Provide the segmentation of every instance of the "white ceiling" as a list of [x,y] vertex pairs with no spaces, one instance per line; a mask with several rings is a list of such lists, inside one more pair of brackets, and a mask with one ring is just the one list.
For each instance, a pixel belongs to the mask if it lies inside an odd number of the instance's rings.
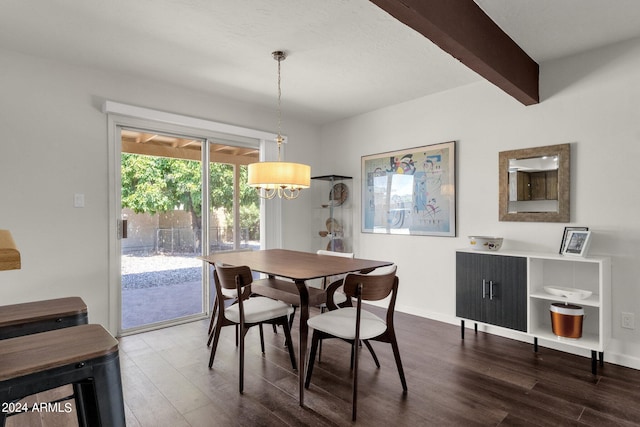
[[[273,50],[285,50],[289,56],[282,64],[282,104],[284,112],[317,124],[322,124],[477,81],[481,78],[419,34],[400,23],[367,0],[6,0],[2,0],[0,11],[0,46],[32,55],[54,58],[84,66],[121,72],[178,85],[275,109],[277,63],[270,57]],[[476,0],[480,7],[538,63],[640,36],[640,0]]]

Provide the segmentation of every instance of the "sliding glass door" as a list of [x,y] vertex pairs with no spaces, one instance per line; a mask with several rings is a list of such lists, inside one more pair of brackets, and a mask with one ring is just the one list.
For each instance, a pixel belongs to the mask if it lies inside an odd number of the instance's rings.
[[246,164],[257,160],[258,149],[237,147],[225,142],[159,133],[130,128],[121,128],[121,135],[121,254],[121,330],[125,332],[152,328],[204,316],[211,304],[207,300],[209,279],[199,256],[222,250],[258,249],[260,244],[260,204],[255,192],[246,185]]
[[196,257],[202,254],[202,149],[205,141],[180,136],[159,134],[132,129],[122,129],[121,180],[121,216],[123,228],[121,244],[121,296],[122,330],[128,330],[147,327],[154,324],[161,324],[192,316],[200,315],[204,312],[202,262]]

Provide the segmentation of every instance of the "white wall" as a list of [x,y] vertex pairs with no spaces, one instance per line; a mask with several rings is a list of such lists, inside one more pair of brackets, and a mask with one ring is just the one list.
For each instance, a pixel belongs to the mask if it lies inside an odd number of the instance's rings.
[[[640,157],[640,39],[574,57],[542,64],[540,78],[542,103],[526,108],[490,84],[483,82],[379,110],[324,127],[322,131],[322,153],[333,153],[324,159],[320,169],[353,175],[355,201],[361,196],[360,156],[454,140],[457,144],[457,215],[458,221],[457,238],[361,234],[359,209],[354,209],[355,251],[359,257],[396,261],[401,282],[398,304],[400,310],[455,323],[455,249],[469,246],[466,236],[473,234],[505,236],[505,248],[512,249],[557,252],[566,223],[511,223],[498,221],[498,151],[571,142],[571,225],[589,226],[594,233],[590,253],[611,256],[613,265],[613,342],[605,354],[605,360],[640,368],[640,204],[639,197],[640,170],[637,166]],[[620,328],[620,315],[622,311],[636,314],[636,330]]]
[[[110,326],[110,306],[108,284],[108,221],[116,219],[108,219],[108,163],[107,118],[100,110],[105,99],[272,132],[277,124],[275,110],[257,108],[231,100],[209,97],[196,92],[143,79],[108,73],[0,50],[0,228],[10,229],[22,255],[22,270],[0,272],[0,305],[75,295],[81,296],[88,305],[90,321]],[[283,131],[290,139],[286,153],[287,160],[313,162],[318,156],[319,129],[285,116]],[[285,241],[292,248],[307,249],[308,243],[296,238],[295,230],[306,229],[310,224],[304,197],[301,201],[287,204],[283,212],[283,222],[286,226]],[[73,193],[84,193],[86,208],[73,208]]]

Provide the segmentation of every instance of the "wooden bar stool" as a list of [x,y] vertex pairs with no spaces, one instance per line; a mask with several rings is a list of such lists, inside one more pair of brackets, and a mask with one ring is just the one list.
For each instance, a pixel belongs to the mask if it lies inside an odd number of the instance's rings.
[[[10,305],[0,306],[0,340],[74,326],[88,323],[88,315],[86,303],[79,297],[68,297]],[[71,399],[81,394],[81,384],[72,384],[73,394],[64,399]]]
[[[69,384],[74,384],[78,391],[75,395],[78,421],[80,426],[97,426],[114,427],[125,426],[125,419],[118,347],[118,341],[101,326],[94,324],[87,324],[3,340],[0,345],[0,404],[14,403],[27,396]],[[0,410],[0,426],[4,427],[7,416],[15,415]]]
[[67,298],[53,299],[10,305],[0,306],[0,340],[79,325],[88,323],[87,305],[80,297],[69,297]]

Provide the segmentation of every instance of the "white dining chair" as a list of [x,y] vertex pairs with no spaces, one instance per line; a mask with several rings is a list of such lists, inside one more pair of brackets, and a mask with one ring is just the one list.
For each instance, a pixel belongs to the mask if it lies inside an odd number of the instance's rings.
[[[215,265],[214,280],[217,296],[216,301],[218,305],[218,314],[214,325],[213,340],[209,362],[209,369],[213,365],[221,328],[225,326],[238,325],[240,346],[239,357],[239,392],[243,394],[244,376],[245,335],[252,326],[259,326],[262,352],[265,352],[262,330],[262,324],[268,324],[279,325],[283,327],[287,346],[292,366],[295,371],[297,367],[288,321],[288,317],[293,311],[291,306],[281,301],[259,296],[251,297],[251,285],[254,281],[251,269],[247,266],[227,266]],[[238,296],[235,303],[228,307],[225,306],[222,288],[229,289],[235,289]]]
[[[346,275],[342,285],[347,298],[347,307],[341,308],[330,302],[332,295],[340,285],[339,281],[332,283],[327,290],[329,311],[309,319],[307,323],[313,330],[313,334],[306,375],[305,388],[309,388],[313,371],[315,355],[320,343],[325,339],[335,338],[343,340],[351,344],[352,354],[353,379],[352,390],[352,420],[356,421],[358,380],[358,366],[360,341],[364,342],[371,353],[378,369],[380,365],[369,341],[378,341],[391,344],[397,368],[404,393],[408,392],[394,327],[393,319],[398,286],[398,280],[394,269],[384,274],[361,274],[351,273]],[[362,301],[379,301],[389,298],[389,302],[384,319],[362,308]],[[352,299],[356,299],[356,307],[352,307]]]

